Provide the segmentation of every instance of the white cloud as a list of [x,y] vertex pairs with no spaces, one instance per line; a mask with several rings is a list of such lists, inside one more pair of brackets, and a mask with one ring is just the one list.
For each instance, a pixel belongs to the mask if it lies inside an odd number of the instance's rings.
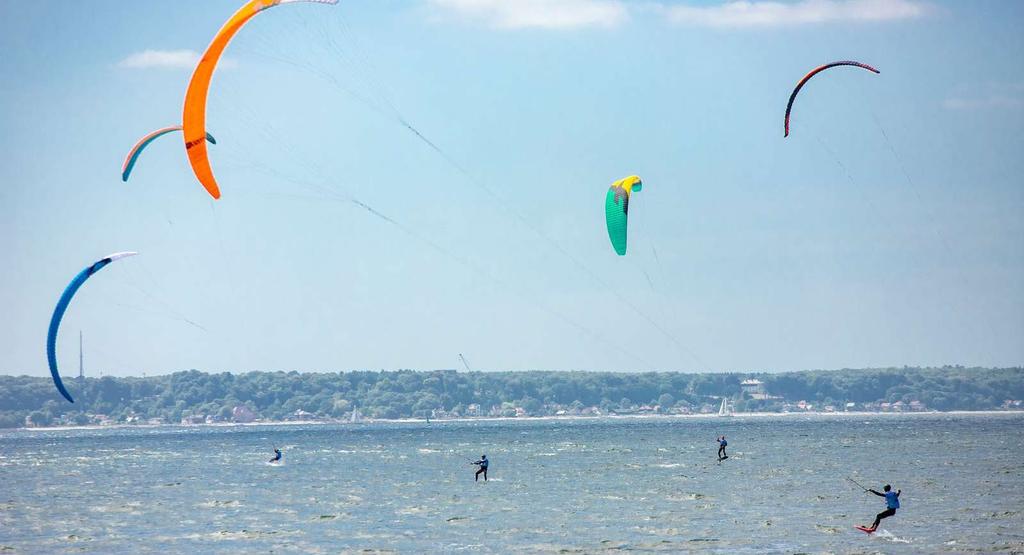
[[943,102],[943,107],[950,110],[960,110],[964,111],[973,110],[1000,109],[1019,109],[1024,108],[1024,83],[1005,84],[990,83],[973,86],[969,88],[964,87],[962,93],[946,98]]
[[760,28],[844,22],[875,22],[911,19],[925,16],[930,10],[929,5],[913,0],[802,0],[791,2],[737,0],[711,6],[663,5],[660,9],[671,22],[682,25],[722,28]]
[[430,5],[439,10],[470,21],[480,22],[492,27],[508,29],[527,28],[565,29],[587,27],[613,27],[629,19],[629,13],[625,5],[619,0],[429,0]]
[[200,54],[192,50],[144,50],[130,55],[119,62],[117,67],[133,69],[147,69],[151,68],[172,69],[193,69],[198,63],[200,59]]

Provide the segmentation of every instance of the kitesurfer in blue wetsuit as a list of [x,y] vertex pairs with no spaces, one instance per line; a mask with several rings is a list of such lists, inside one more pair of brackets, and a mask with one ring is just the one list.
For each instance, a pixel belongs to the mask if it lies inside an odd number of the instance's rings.
[[720,461],[728,458],[725,449],[728,444],[724,435],[717,438],[716,440],[719,444],[718,457]]
[[275,448],[274,450],[275,454],[274,458],[273,458],[268,462],[274,463],[282,460],[283,456],[282,452],[279,449]]
[[885,497],[887,508],[886,510],[877,514],[873,524],[869,529],[873,531],[876,530],[881,520],[892,516],[896,514],[896,510],[900,507],[899,497],[901,493],[901,489],[895,492],[891,491],[891,486],[886,484],[881,492],[871,489],[867,491],[881,497]]
[[475,475],[474,481],[478,480],[480,474],[482,473],[486,482],[487,480],[487,474],[489,462],[486,455],[481,455],[481,459],[472,463],[474,465],[480,466]]

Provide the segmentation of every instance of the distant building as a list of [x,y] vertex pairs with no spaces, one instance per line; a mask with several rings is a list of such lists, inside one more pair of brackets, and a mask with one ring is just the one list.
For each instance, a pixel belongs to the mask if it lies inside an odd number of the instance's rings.
[[239,423],[248,423],[253,422],[256,418],[255,413],[248,407],[244,405],[234,406],[232,410],[232,421]]
[[741,389],[744,394],[750,398],[756,400],[760,400],[781,399],[781,397],[768,394],[764,388],[764,382],[754,378],[741,381]]
[[749,395],[760,394],[764,394],[763,383],[759,379],[751,379],[743,380],[740,385],[743,392]]
[[183,416],[180,422],[182,426],[183,425],[191,425],[204,424],[206,420],[205,415],[200,414],[191,415]]

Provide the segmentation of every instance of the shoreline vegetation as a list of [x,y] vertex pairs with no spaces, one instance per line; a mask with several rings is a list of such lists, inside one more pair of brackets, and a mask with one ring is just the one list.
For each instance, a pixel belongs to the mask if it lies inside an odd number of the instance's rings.
[[949,366],[940,368],[896,368],[766,373],[691,373],[669,372],[623,373],[579,371],[459,372],[452,370],[418,371],[361,371],[322,373],[277,372],[207,373],[194,370],[152,377],[107,377],[67,380],[77,402],[72,405],[60,399],[49,377],[0,376],[0,428],[70,429],[133,426],[257,425],[381,422],[405,422],[564,418],[656,418],[731,416],[753,417],[806,414],[856,416],[923,413],[1010,412],[1024,410],[1024,368],[969,368]]

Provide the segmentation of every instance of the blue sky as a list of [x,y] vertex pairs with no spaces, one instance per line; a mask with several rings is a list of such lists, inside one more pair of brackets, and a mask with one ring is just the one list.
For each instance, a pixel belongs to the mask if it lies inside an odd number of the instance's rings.
[[[195,60],[240,1],[16,1],[0,3],[0,243],[10,260],[0,277],[0,373],[46,375],[45,330],[57,296],[76,271],[106,254],[127,249],[142,253],[104,269],[80,291],[63,322],[57,353],[66,374],[76,372],[76,331],[85,332],[88,372],[121,375],[196,369],[212,371],[455,368],[461,351],[476,369],[710,370],[739,371],[903,365],[1021,365],[1024,359],[1024,43],[1024,4],[997,1],[813,0],[786,2],[527,0],[344,1],[336,6],[298,4],[275,7],[254,18],[231,43],[211,88],[207,126],[219,141],[210,154],[224,197],[213,202],[192,176],[178,136],[156,141],[142,156],[128,184],[120,181],[121,160],[135,140],[154,128],[180,123],[182,98]],[[604,230],[603,199],[610,182],[635,172],[646,184],[631,205],[629,254],[616,257]],[[811,67],[839,59],[857,59],[881,69],[880,76],[847,67],[812,79],[795,102],[791,137],[782,138],[782,116],[791,88]]]

